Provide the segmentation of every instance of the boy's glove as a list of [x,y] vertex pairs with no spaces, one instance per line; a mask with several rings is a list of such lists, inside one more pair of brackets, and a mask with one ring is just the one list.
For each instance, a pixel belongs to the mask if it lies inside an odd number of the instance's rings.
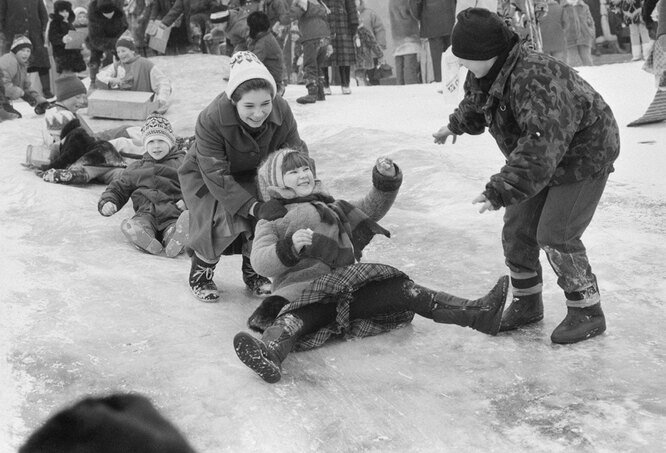
[[276,200],[271,200],[267,202],[257,202],[254,206],[252,211],[255,218],[260,219],[271,221],[280,218],[284,217],[288,211],[280,201]]
[[34,110],[35,114],[39,115],[43,115],[48,107],[50,106],[50,103],[47,101],[39,103],[35,106]]
[[112,215],[116,213],[117,211],[117,206],[112,202],[108,201],[103,204],[99,207],[99,211],[102,215],[107,217]]

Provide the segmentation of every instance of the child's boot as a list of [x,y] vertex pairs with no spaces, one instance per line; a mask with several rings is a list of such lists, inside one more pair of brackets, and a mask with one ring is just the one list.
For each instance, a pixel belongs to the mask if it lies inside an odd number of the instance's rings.
[[242,268],[241,266],[243,280],[249,290],[256,296],[260,296],[269,295],[271,292],[271,281],[268,279],[256,273],[251,264],[249,256],[242,255]]
[[260,340],[248,333],[244,332],[237,333],[233,341],[235,351],[240,360],[259,375],[265,381],[269,383],[277,383],[281,378],[281,365],[293,347],[303,326],[303,320],[291,314],[287,314],[278,318],[273,325],[266,329]]
[[88,181],[88,177],[84,170],[80,169],[53,169],[53,168],[46,171],[42,174],[42,178],[45,182],[67,184],[86,184]]
[[191,269],[189,277],[189,283],[192,293],[201,301],[210,303],[219,301],[220,295],[216,285],[213,280],[215,267],[217,263],[208,263],[199,258],[196,253],[192,252],[191,260]]
[[320,76],[317,81],[317,96],[316,100],[319,101],[324,101],[326,100],[324,86],[324,77]]
[[434,307],[432,311],[432,319],[437,323],[455,324],[465,327],[470,327],[475,330],[494,336],[499,332],[502,312],[505,303],[509,285],[509,276],[502,276],[492,290],[486,295],[481,298],[474,300],[463,299],[443,292],[438,292],[434,299]]
[[502,316],[500,332],[514,330],[521,326],[537,322],[543,319],[544,313],[542,294],[543,293],[539,292],[534,294],[513,297],[510,305]]
[[307,86],[308,94],[304,96],[297,98],[296,102],[300,104],[306,104],[315,103],[317,100],[317,95],[318,91],[317,84],[311,81]]
[[189,211],[187,210],[182,212],[175,224],[168,228],[164,234],[163,242],[167,257],[176,257],[182,252],[189,239]]
[[566,293],[567,300],[580,303],[580,301],[597,302],[592,305],[585,307],[568,306],[566,318],[556,327],[551,336],[551,342],[559,344],[571,344],[602,334],[606,329],[605,317],[600,305],[598,288],[596,282],[584,290]]
[[130,243],[131,242],[135,247],[141,250],[155,255],[160,253],[163,248],[159,241],[145,230],[141,224],[131,219],[124,219],[121,223],[121,231]]

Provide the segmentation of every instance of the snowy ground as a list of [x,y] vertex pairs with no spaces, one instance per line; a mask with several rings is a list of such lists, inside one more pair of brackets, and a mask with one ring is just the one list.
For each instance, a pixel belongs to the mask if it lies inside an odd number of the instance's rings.
[[[666,362],[663,327],[666,323],[665,218],[666,123],[636,128],[623,127],[645,111],[654,93],[652,78],[633,63],[579,69],[613,107],[621,127],[622,150],[595,218],[584,238],[600,285],[609,330],[603,336],[572,346],[553,346],[548,336],[566,313],[563,297],[544,259],[546,316],[542,323],[519,332],[490,337],[471,330],[417,319],[407,328],[373,338],[332,344],[311,352],[292,354],[285,363],[283,381],[268,386],[237,360],[231,342],[259,301],[245,294],[238,257],[224,258],[215,279],[224,292],[221,304],[197,303],[187,288],[188,260],[145,255],[128,246],[118,228],[122,219],[131,215],[130,205],[111,218],[102,218],[95,208],[103,186],[73,187],[46,184],[22,167],[27,143],[39,143],[42,120],[25,104],[16,104],[26,118],[0,124],[0,235],[0,350],[5,359],[0,369],[1,453],[13,451],[50,413],[86,395],[130,390],[146,394],[179,426],[199,452],[504,451],[663,451],[666,444]],[[500,245],[501,213],[479,214],[471,202],[503,161],[490,135],[460,137],[455,145],[434,146],[430,134],[444,123],[450,110],[432,85],[356,88],[351,96],[342,96],[337,86],[326,102],[302,107],[293,101],[306,89],[290,85],[286,94],[322,177],[336,197],[355,198],[370,187],[370,169],[377,156],[389,155],[403,168],[405,179],[401,195],[382,224],[392,231],[392,239],[377,239],[365,253],[365,259],[394,265],[422,284],[470,297],[482,295],[505,270]],[[219,57],[190,55],[154,60],[175,80],[175,101],[168,114],[179,134],[192,135],[196,115],[224,86]]]

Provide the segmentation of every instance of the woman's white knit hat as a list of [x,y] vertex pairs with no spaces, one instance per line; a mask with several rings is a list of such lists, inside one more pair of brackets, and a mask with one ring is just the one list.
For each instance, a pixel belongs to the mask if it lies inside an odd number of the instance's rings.
[[276,82],[273,77],[265,66],[254,53],[247,51],[240,51],[233,54],[230,60],[230,72],[229,79],[225,92],[230,99],[238,86],[244,82],[253,79],[263,79],[269,82],[272,87],[274,97],[277,90]]

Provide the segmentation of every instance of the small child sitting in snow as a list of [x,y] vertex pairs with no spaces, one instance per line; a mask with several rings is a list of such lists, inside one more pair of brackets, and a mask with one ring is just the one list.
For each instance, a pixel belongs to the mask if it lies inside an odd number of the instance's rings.
[[152,254],[159,254],[164,249],[167,257],[176,257],[182,250],[187,231],[177,231],[176,222],[180,214],[186,208],[183,200],[177,171],[186,154],[176,146],[176,139],[170,121],[157,113],[148,117],[141,130],[146,152],[141,161],[130,164],[119,179],[113,181],[102,194],[98,204],[98,210],[104,216],[111,216],[124,206],[131,197],[135,214],[131,219],[122,220],[121,230],[127,239],[139,249]]

